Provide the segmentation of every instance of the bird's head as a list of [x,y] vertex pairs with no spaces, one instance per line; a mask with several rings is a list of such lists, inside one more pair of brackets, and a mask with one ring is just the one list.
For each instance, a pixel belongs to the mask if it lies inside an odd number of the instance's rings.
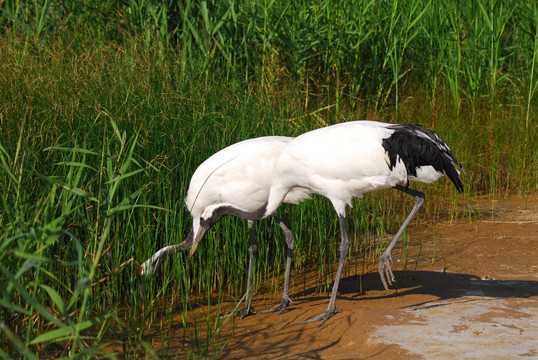
[[141,276],[145,276],[150,275],[154,273],[154,269],[151,265],[151,259],[148,259],[147,261],[142,264],[141,265],[139,268],[139,275]]
[[228,215],[236,215],[236,211],[240,211],[239,209],[231,204],[227,203],[219,203],[210,205],[204,208],[201,213],[198,222],[195,221],[193,229],[194,236],[194,240],[193,245],[190,251],[190,256],[193,255],[199,243],[207,231],[208,230],[225,216]]
[[267,204],[262,205],[259,209],[252,211],[245,211],[229,203],[219,203],[210,205],[203,209],[199,217],[199,221],[195,221],[193,226],[194,240],[193,245],[189,254],[192,256],[202,238],[209,228],[210,228],[219,221],[226,215],[231,215],[250,220],[258,220],[262,218],[265,212]]
[[193,231],[191,231],[182,243],[173,245],[166,246],[162,248],[155,253],[139,267],[139,275],[144,276],[150,276],[156,273],[156,272],[165,258],[175,253],[184,251],[191,248],[193,241]]
[[161,261],[161,257],[162,250],[160,250],[142,264],[139,268],[139,275],[142,276],[151,276],[155,273],[159,266]]
[[209,228],[210,228],[220,220],[225,214],[222,209],[226,205],[221,203],[219,204],[214,204],[210,205],[203,209],[201,213],[199,219],[194,220],[193,232],[194,240],[189,254],[192,256],[197,248],[198,245]]

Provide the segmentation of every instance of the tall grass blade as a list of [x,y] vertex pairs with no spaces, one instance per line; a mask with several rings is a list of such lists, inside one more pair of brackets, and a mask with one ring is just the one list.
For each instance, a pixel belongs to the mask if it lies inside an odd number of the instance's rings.
[[[0,330],[5,334],[7,339],[13,344],[17,352],[26,359],[35,360],[40,359],[36,355],[29,351],[20,338],[10,329],[2,322],[0,322]],[[5,354],[0,348],[0,351],[5,358],[11,358],[15,354]]]

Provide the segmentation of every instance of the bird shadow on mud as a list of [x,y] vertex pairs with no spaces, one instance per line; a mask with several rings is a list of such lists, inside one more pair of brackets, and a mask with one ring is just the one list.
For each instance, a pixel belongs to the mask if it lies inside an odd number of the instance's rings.
[[[394,297],[400,297],[408,295],[429,295],[441,300],[451,299],[471,296],[478,297],[503,298],[526,298],[538,296],[538,281],[507,279],[499,280],[491,278],[484,279],[476,275],[471,274],[436,271],[395,271],[394,274],[397,280],[389,290],[384,290],[378,273],[370,273],[359,276],[353,276],[342,279],[338,298],[342,299],[362,301],[372,301]],[[363,292],[359,291],[362,283]]]

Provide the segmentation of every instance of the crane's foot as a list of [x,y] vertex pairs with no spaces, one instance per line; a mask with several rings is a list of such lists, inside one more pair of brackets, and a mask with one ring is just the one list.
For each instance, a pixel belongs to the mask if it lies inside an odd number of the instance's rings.
[[238,311],[237,315],[241,316],[240,317],[240,319],[244,319],[247,316],[256,314],[256,311],[251,307],[246,307]]
[[282,314],[286,309],[289,304],[294,302],[286,295],[282,298],[282,299],[280,303],[273,307],[272,308],[260,311],[258,312],[261,314],[269,313],[278,311],[278,314]]
[[388,290],[388,286],[392,285],[395,281],[395,279],[391,266],[392,258],[390,253],[383,253],[380,259],[379,272],[383,285],[386,290]]
[[248,307],[246,306],[242,309],[237,311],[233,311],[227,314],[221,316],[221,318],[227,318],[235,315],[240,316],[240,319],[244,319],[246,316],[253,315],[257,313],[252,307]]
[[324,313],[306,320],[299,322],[303,324],[306,323],[314,322],[319,320],[318,327],[322,325],[330,318],[340,311],[340,309],[339,309],[335,307],[331,308],[328,308]]

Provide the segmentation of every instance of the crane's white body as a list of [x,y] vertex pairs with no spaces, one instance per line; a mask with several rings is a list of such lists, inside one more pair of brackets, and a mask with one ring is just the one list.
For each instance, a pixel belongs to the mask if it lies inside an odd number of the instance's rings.
[[302,195],[311,192],[327,197],[331,202],[339,215],[345,215],[345,205],[351,205],[351,198],[362,197],[364,193],[393,187],[398,184],[405,183],[409,180],[430,183],[445,175],[437,171],[431,166],[422,166],[417,169],[417,176],[408,176],[404,162],[400,158],[391,170],[389,163],[389,155],[382,145],[382,140],[390,137],[395,131],[390,124],[371,121],[353,121],[318,129],[300,135],[285,147],[276,161],[269,199],[265,215],[267,216],[276,210],[289,191],[302,190]]

